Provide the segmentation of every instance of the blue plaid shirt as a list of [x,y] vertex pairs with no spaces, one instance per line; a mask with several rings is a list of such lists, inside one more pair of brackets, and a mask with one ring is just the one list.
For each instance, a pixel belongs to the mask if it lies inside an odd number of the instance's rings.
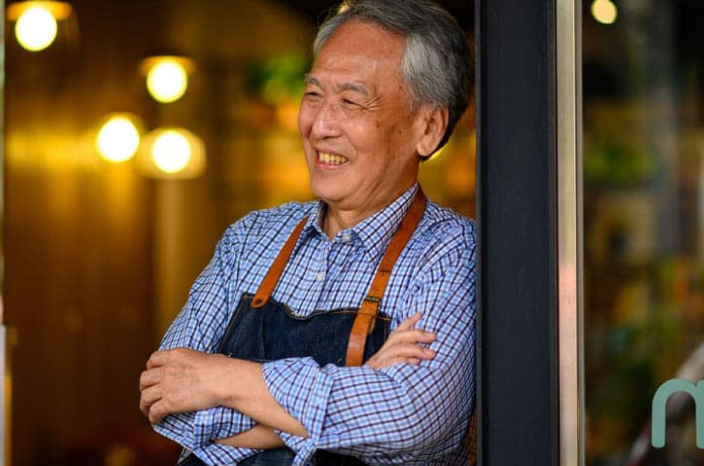
[[[475,373],[475,253],[474,224],[469,220],[430,201],[422,220],[395,265],[379,310],[391,317],[391,330],[419,310],[423,313],[417,328],[437,333],[437,340],[429,346],[438,352],[433,361],[423,361],[417,366],[401,364],[378,370],[367,367],[320,366],[311,358],[292,358],[265,363],[262,370],[266,385],[275,400],[306,427],[309,439],[277,431],[278,436],[297,454],[293,465],[306,465],[318,448],[358,457],[367,464],[442,465],[466,464],[466,456],[461,444],[474,403]],[[254,293],[286,240],[303,216],[310,216],[272,297],[302,316],[321,310],[360,306],[389,242],[418,189],[417,183],[390,205],[351,228],[341,231],[330,241],[320,227],[325,207],[323,202],[291,203],[272,209],[252,212],[231,226],[218,244],[213,258],[191,288],[188,301],[164,337],[160,349],[184,347],[215,353],[243,292]],[[218,445],[212,441],[234,435],[253,427],[254,420],[230,408],[218,407],[205,410],[168,416],[154,429],[184,446],[208,464],[229,466],[259,451]]]

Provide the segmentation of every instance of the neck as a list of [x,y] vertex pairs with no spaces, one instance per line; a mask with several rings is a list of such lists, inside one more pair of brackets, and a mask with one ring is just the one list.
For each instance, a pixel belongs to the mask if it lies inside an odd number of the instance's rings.
[[323,220],[323,230],[328,238],[330,239],[334,238],[336,234],[345,229],[350,228],[357,224],[369,216],[359,212],[340,210],[342,209],[335,209],[328,205],[325,216]]
[[356,209],[348,209],[328,203],[323,220],[322,225],[323,230],[327,237],[331,239],[342,230],[353,227],[362,221],[391,204],[407,190],[413,185],[411,184],[404,187],[388,198],[386,202],[366,205]]

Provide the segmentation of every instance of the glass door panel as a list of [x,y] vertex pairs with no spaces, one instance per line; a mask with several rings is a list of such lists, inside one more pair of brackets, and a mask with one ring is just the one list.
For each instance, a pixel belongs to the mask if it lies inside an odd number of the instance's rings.
[[658,387],[675,377],[695,383],[704,378],[704,38],[700,29],[704,3],[697,0],[663,1],[655,0],[594,1],[583,4],[584,241],[586,426],[587,465],[685,465],[704,464],[704,449],[697,447],[693,397],[682,394],[672,396],[667,404],[665,448],[653,448],[651,434],[661,432],[664,422],[651,423],[652,400]]

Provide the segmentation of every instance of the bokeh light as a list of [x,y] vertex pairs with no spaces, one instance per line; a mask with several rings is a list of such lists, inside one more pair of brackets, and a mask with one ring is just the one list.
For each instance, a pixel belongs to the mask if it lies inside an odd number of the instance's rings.
[[54,41],[57,35],[57,22],[51,11],[43,6],[37,5],[29,8],[24,11],[18,19],[15,25],[15,35],[20,45],[27,50],[35,52],[43,50],[50,46]]
[[594,0],[591,6],[591,12],[596,21],[606,25],[613,24],[616,20],[618,14],[616,6],[612,1],[608,0]]
[[160,127],[145,135],[137,156],[137,167],[141,174],[148,177],[158,179],[192,179],[201,176],[204,172],[207,166],[204,141],[196,135],[183,127]]
[[100,129],[96,141],[96,148],[102,157],[107,161],[114,163],[124,162],[132,158],[138,149],[140,142],[140,134],[134,121],[130,116],[121,114],[111,116]]
[[171,103],[181,98],[186,92],[188,85],[188,73],[182,63],[175,59],[171,58],[165,58],[156,62],[149,70],[147,74],[147,87],[150,94],[155,100],[164,103]]
[[162,132],[154,141],[151,150],[151,154],[154,164],[160,169],[166,173],[176,173],[181,171],[186,168],[192,156],[192,148],[188,136],[179,130],[173,129]]

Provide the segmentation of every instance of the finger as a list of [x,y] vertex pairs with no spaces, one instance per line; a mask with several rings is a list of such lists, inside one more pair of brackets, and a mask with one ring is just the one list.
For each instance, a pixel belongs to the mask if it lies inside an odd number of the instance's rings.
[[148,419],[149,415],[149,410],[153,403],[152,404],[148,403],[147,402],[140,399],[140,401],[139,408],[143,415],[147,417]]
[[422,359],[433,359],[437,353],[434,350],[426,348],[414,343],[399,343],[390,348],[386,353],[386,357],[400,357],[407,358],[412,357]]
[[406,330],[412,328],[420,319],[422,315],[421,311],[416,313],[412,315],[408,318],[403,321],[399,325],[395,330]]
[[389,345],[394,344],[407,342],[428,343],[435,341],[436,337],[435,333],[417,329],[410,329],[412,330],[396,331],[391,334],[387,340]]
[[168,413],[165,408],[165,404],[163,400],[161,400],[151,405],[148,414],[148,416],[150,423],[155,424],[159,423]]
[[153,353],[148,360],[146,365],[147,369],[151,369],[165,365],[171,357],[173,350],[160,350],[162,351],[157,351]]
[[148,417],[151,406],[155,403],[161,400],[162,396],[161,390],[157,387],[152,387],[143,391],[140,397],[140,410]]
[[149,408],[149,413],[148,417],[151,423],[154,424],[161,422],[163,418],[171,414],[182,412],[184,412],[180,410],[174,409],[172,401],[169,397],[164,396],[159,399],[152,404]]
[[372,368],[377,370],[393,366],[399,364],[408,364],[416,366],[420,363],[420,360],[416,358],[408,358],[398,356],[400,357],[394,357],[388,358],[374,364],[369,364]]
[[436,355],[436,351],[411,343],[397,344],[379,353],[369,360],[367,364],[372,368],[377,369],[391,366],[400,362],[405,362],[411,360],[432,360]]
[[406,343],[412,343],[416,344],[421,343],[431,343],[435,341],[436,337],[434,333],[421,330],[404,330],[406,331],[399,332],[395,334],[391,334],[377,354],[382,354],[394,345]]
[[163,366],[169,364],[178,364],[189,360],[187,359],[198,352],[187,348],[180,347],[167,350],[163,350],[157,351],[152,354],[147,362],[147,369]]
[[147,417],[148,419],[149,411],[149,407],[151,406],[145,403],[140,400],[140,403],[139,408],[143,415]]
[[140,390],[143,390],[160,382],[163,380],[163,370],[160,368],[154,368],[142,372],[139,383]]

